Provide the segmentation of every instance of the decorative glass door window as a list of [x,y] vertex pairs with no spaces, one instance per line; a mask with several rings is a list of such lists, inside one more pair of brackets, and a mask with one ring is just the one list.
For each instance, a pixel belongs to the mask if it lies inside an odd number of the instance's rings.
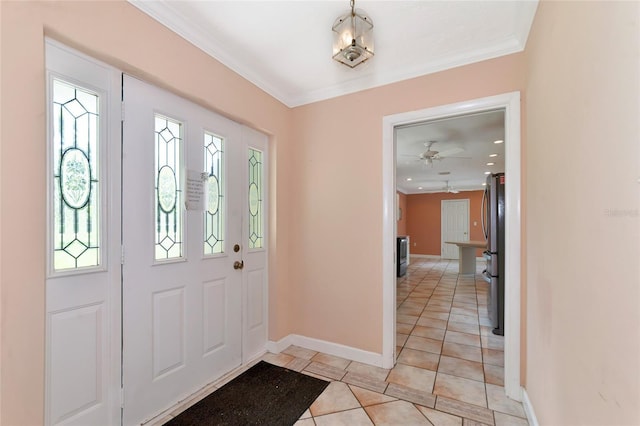
[[183,216],[181,183],[182,169],[182,123],[160,115],[155,114],[155,219],[156,226],[155,239],[155,260],[161,261],[179,258],[183,257]]
[[51,155],[53,178],[52,215],[53,271],[60,271],[99,266],[101,262],[100,247],[100,211],[102,207],[100,201],[99,162],[99,96],[87,90],[59,80],[53,79],[52,84],[52,107],[51,111],[52,133],[52,146]]
[[263,202],[262,198],[263,190],[263,152],[249,147],[248,171],[249,170],[248,188],[249,232],[248,241],[249,249],[259,249],[263,248],[263,241],[264,237],[263,230]]
[[225,187],[224,176],[224,155],[223,146],[224,142],[221,138],[209,133],[204,133],[204,169],[208,173],[207,196],[207,204],[204,216],[204,255],[212,255],[219,254],[224,252],[224,210],[224,191]]

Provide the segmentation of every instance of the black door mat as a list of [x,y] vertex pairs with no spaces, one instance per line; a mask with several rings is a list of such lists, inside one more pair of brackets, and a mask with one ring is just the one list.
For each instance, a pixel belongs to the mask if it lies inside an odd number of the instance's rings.
[[328,386],[329,382],[261,361],[259,363],[183,412],[165,424],[166,426],[245,425],[293,425],[323,391]]

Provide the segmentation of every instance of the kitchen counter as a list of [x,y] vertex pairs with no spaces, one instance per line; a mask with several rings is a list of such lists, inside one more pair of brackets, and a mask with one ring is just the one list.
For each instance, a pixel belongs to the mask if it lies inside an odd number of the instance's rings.
[[486,249],[487,245],[486,241],[459,241],[461,242],[446,241],[445,244],[454,244],[458,246],[459,250],[459,274],[475,274],[476,270],[476,258],[475,253],[477,248],[481,248]]

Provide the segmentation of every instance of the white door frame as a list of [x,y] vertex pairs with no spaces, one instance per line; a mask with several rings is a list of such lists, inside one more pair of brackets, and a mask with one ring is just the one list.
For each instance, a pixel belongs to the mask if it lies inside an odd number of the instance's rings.
[[[445,250],[444,249],[445,231],[444,227],[445,221],[445,205],[450,205],[451,202],[455,202],[466,201],[466,228],[464,232],[468,241],[469,240],[470,226],[470,199],[465,199],[459,198],[457,199],[445,199],[441,200],[441,258]],[[454,251],[458,252],[458,247],[456,247]]]
[[394,128],[398,126],[459,115],[481,112],[501,108],[505,108],[505,133],[506,185],[506,250],[505,281],[510,284],[505,288],[505,358],[504,377],[506,396],[518,401],[522,400],[522,390],[520,382],[520,344],[521,256],[521,159],[520,92],[516,91],[499,95],[471,100],[414,111],[396,114],[383,117],[382,166],[383,221],[382,225],[383,313],[383,347],[382,360],[384,368],[391,368],[395,362],[395,341],[396,287],[394,255],[394,242],[396,237],[395,218],[395,151]]

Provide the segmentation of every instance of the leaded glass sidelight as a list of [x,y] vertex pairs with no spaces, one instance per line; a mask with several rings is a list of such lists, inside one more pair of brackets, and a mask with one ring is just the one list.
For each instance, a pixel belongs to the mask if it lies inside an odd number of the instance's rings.
[[208,174],[207,195],[207,204],[204,216],[204,255],[210,255],[218,254],[224,252],[224,187],[224,162],[223,139],[208,133],[204,133],[204,166],[205,170]]
[[181,184],[182,166],[182,123],[160,115],[155,115],[155,215],[156,219],[155,240],[155,259],[160,261],[178,258],[182,258],[183,234],[183,217]]
[[53,253],[53,271],[61,271],[100,266],[100,230],[99,133],[99,96],[82,88],[54,79],[52,83],[52,107],[51,111],[52,131],[52,150],[53,194],[52,199],[53,233],[52,237]]
[[248,244],[250,249],[256,249],[263,248],[263,241],[264,237],[263,230],[263,202],[262,198],[263,190],[263,152],[249,148],[249,154],[248,165],[249,171],[248,199],[249,221],[249,233]]

